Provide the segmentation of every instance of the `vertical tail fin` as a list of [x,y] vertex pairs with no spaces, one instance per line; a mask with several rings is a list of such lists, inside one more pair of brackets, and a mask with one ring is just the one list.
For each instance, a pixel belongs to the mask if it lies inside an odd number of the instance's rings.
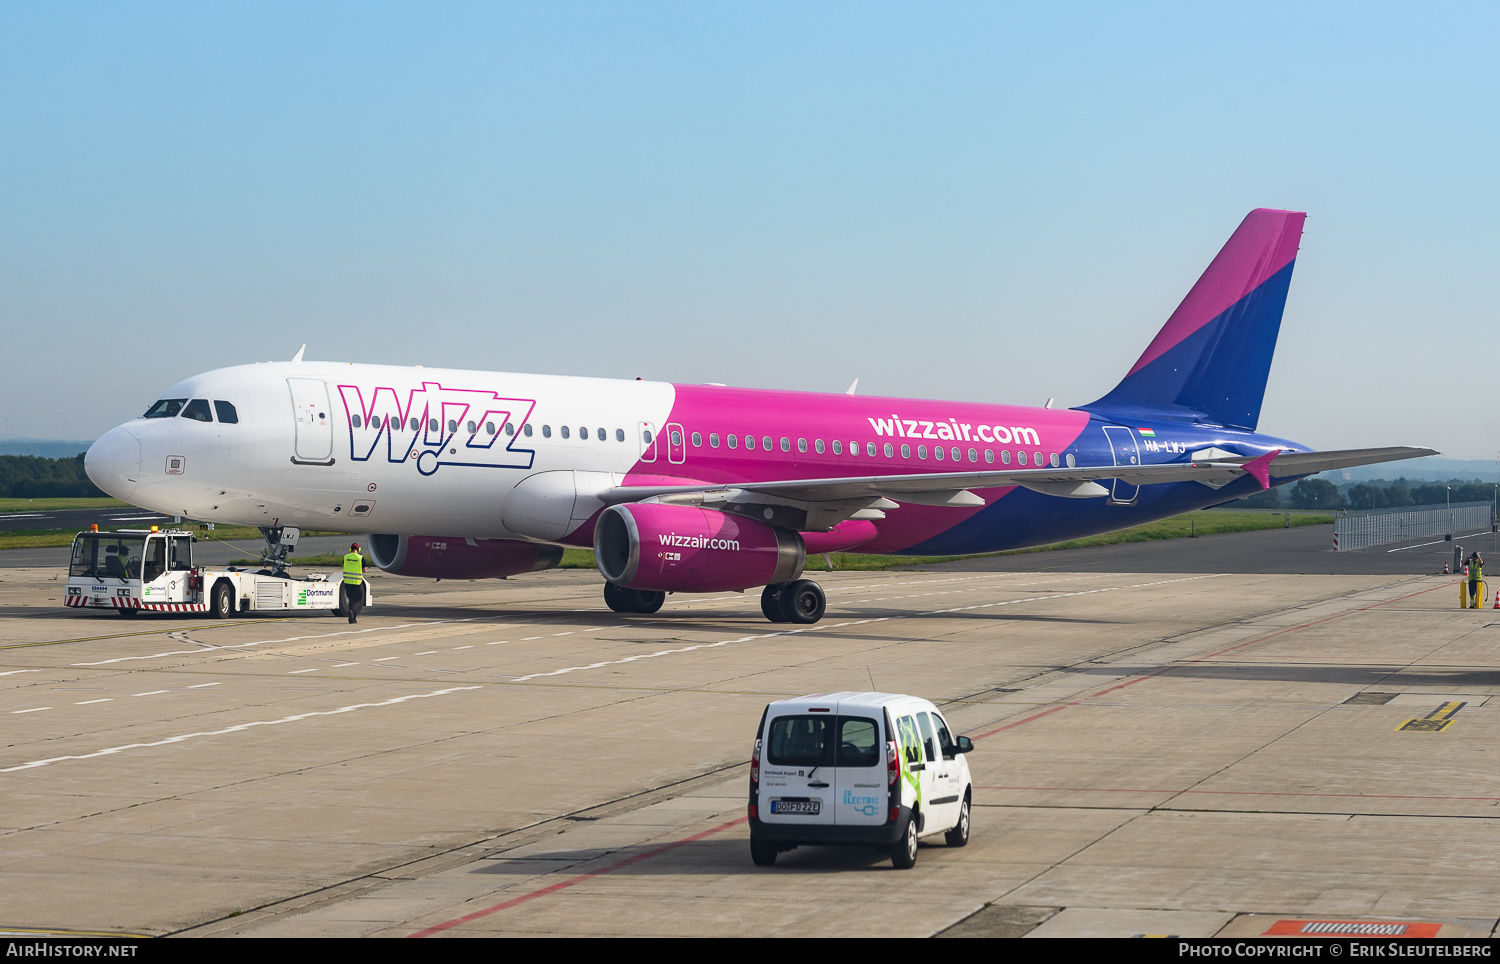
[[1206,421],[1248,430],[1256,428],[1305,217],[1304,213],[1257,208],[1246,217],[1125,377],[1108,395],[1080,408],[1092,412],[1118,417],[1162,417]]

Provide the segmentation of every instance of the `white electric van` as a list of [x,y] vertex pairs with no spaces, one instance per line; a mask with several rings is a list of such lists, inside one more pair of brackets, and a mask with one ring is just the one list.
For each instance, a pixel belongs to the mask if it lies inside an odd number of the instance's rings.
[[944,717],[931,702],[912,696],[872,692],[839,692],[779,701],[766,706],[753,746],[748,808],[752,859],[756,865],[772,865],[780,852],[805,844],[850,844],[887,846],[895,868],[913,867],[920,837],[943,833],[949,846],[965,846],[969,837],[972,795],[970,770],[964,755],[974,748],[968,737],[954,737]]

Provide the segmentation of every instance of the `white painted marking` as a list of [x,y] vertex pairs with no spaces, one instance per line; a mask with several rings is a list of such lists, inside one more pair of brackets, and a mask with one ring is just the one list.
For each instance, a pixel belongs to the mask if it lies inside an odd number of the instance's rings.
[[134,694],[132,695],[137,697],[153,695],[157,695],[169,692],[167,689],[163,689],[161,690],[151,691]]
[[11,711],[12,715],[42,711],[51,709],[51,707],[35,707],[37,708],[23,709],[24,710]]
[[303,669],[295,671],[291,671],[288,675],[295,675],[310,672],[316,671],[320,668],[316,667],[311,668]]
[[477,686],[464,686],[399,697],[377,702],[354,704],[327,711],[317,711],[293,715],[272,720],[253,721],[211,731],[199,731],[175,736],[156,741],[121,745],[85,754],[62,756],[37,760],[2,769],[0,773],[36,768],[71,760],[85,760],[116,754],[135,749],[151,748],[185,742],[197,738],[212,737],[248,731],[255,727],[274,726],[313,718],[333,716],[369,708],[375,708],[399,704],[413,700],[433,697],[481,688]]
[[392,660],[402,658],[398,656],[392,656],[390,657],[379,658],[373,661],[376,662],[380,662]]
[[350,666],[359,665],[355,662],[346,662],[342,663],[334,664],[333,668],[341,668]]
[[79,702],[73,705],[88,705],[105,702],[113,701],[112,697]]
[[417,656],[421,656],[430,655],[437,653],[439,651],[425,651],[414,654]]
[[23,669],[19,670],[15,670],[3,672],[0,672],[0,676],[5,676],[29,672],[38,672],[38,670],[30,669]]
[[221,685],[220,681],[211,683],[197,684],[192,685],[186,688],[191,689],[213,687]]

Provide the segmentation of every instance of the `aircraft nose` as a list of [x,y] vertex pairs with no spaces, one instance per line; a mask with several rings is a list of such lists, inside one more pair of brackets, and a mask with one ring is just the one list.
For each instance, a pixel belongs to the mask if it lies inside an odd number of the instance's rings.
[[113,497],[127,501],[140,480],[141,446],[138,437],[120,426],[107,432],[91,445],[84,457],[84,468],[91,481],[101,489]]

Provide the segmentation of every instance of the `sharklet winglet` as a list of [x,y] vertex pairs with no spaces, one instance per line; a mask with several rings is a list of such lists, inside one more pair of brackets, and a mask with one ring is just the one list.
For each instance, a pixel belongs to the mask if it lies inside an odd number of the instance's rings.
[[1283,449],[1274,449],[1248,462],[1243,464],[1242,468],[1259,482],[1262,489],[1269,489],[1270,467],[1273,460],[1282,453]]

